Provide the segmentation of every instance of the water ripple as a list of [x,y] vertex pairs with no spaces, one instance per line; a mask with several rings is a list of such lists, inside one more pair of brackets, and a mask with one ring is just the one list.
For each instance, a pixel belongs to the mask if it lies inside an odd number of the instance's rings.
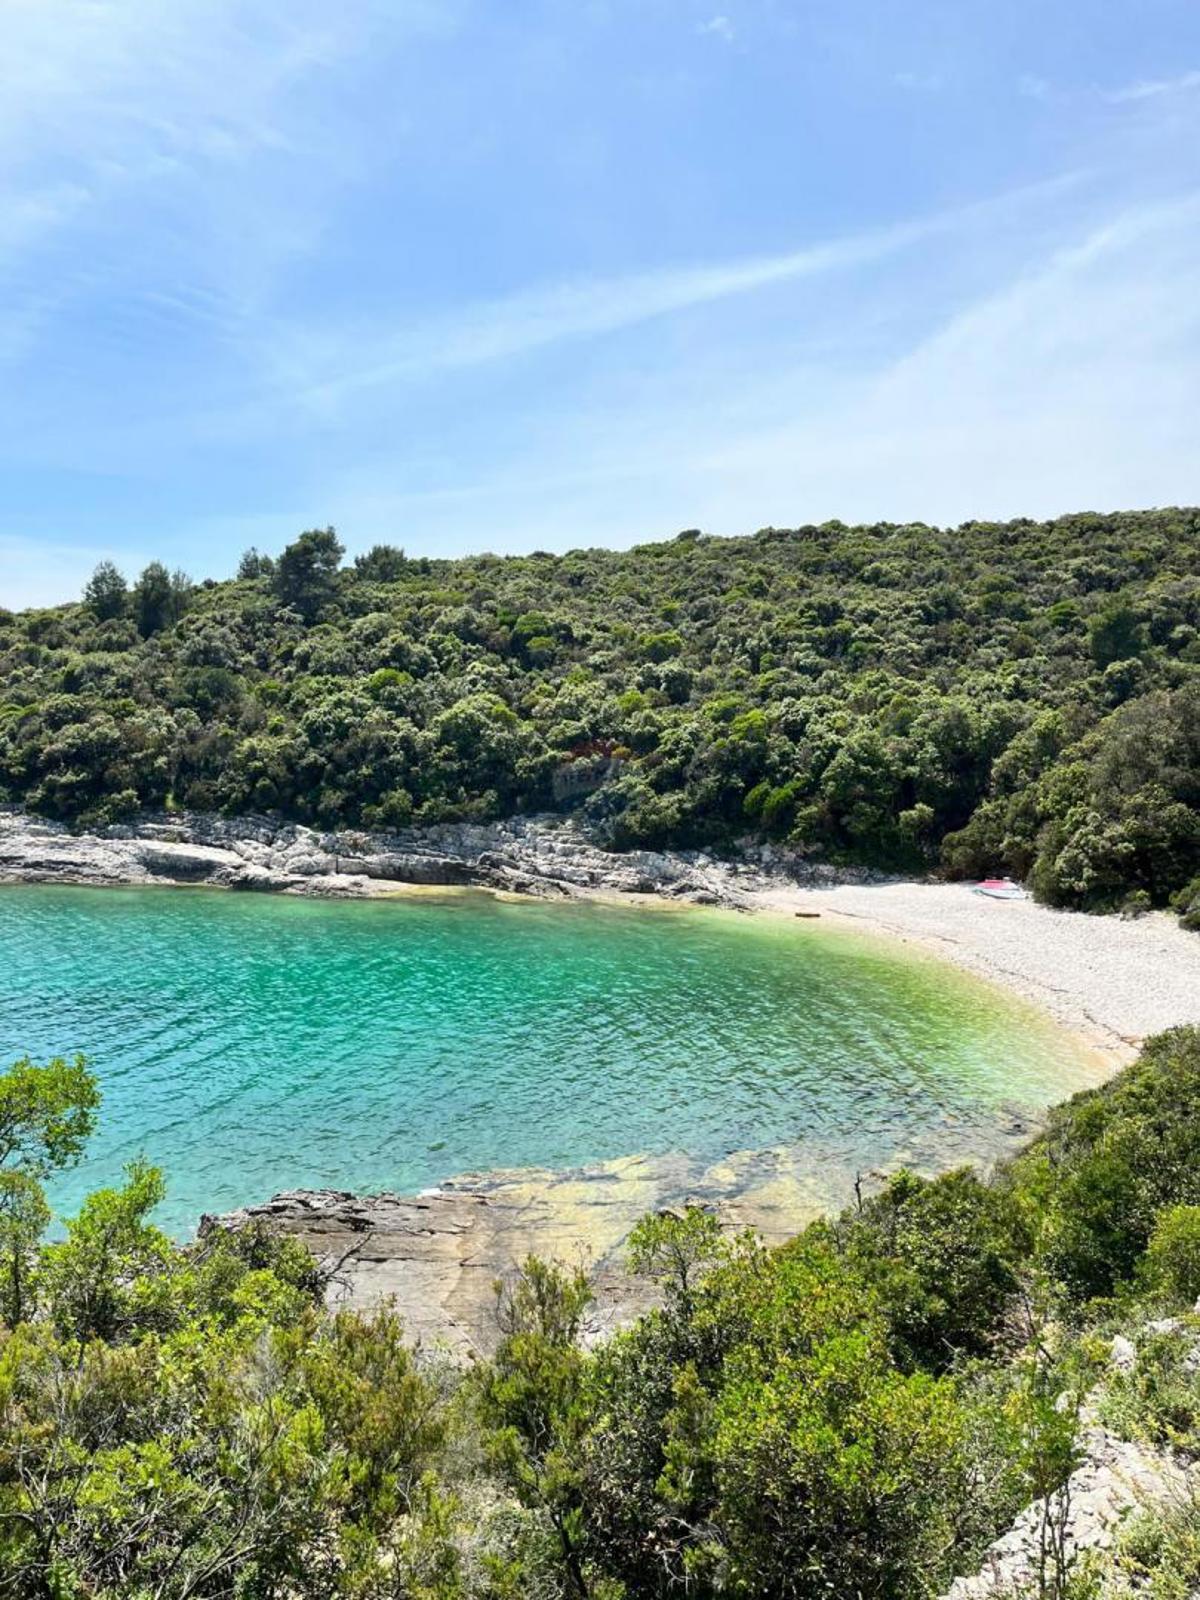
[[1014,1107],[1036,1108],[1084,1083],[1088,1069],[1064,1038],[991,990],[942,966],[826,929],[701,911],[648,912],[589,905],[515,905],[476,897],[347,904],[204,893],[10,886],[0,891],[0,1060],[85,1050],[103,1080],[103,1121],[86,1164],[57,1185],[55,1201],[67,1208],[143,1149],[166,1167],[171,1190],[163,1221],[185,1232],[201,1210],[224,1208],[300,1184],[411,1190],[458,1170],[530,1164],[562,1165],[643,1150],[712,1155],[784,1142],[810,1143],[821,1160],[864,1169],[937,1142],[965,1154],[984,1151]]

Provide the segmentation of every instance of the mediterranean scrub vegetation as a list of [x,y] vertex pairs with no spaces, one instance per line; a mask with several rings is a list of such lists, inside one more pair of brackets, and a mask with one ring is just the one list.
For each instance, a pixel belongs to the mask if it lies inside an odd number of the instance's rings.
[[598,839],[614,847],[727,846],[748,835],[841,861],[973,875],[1007,869],[1053,904],[1105,908],[1170,904],[1200,925],[1200,511],[1180,509],[1007,524],[820,526],[717,539],[694,532],[631,550],[429,561],[380,545],[347,566],[333,529],[306,531],[276,559],[248,550],[233,581],[195,584],[153,562],[132,585],[108,563],[96,569],[80,604],[0,616],[0,800],[87,825],[117,822],[145,807],[276,814],[325,827],[380,828],[575,806]]
[[[0,1594],[19,1600],[211,1600],[231,1596],[270,1600],[711,1600],[917,1600],[942,1593],[1025,1503],[1057,1493],[1079,1458],[1084,1395],[1114,1428],[1193,1461],[1200,1452],[1200,1379],[1187,1353],[1200,1337],[1191,1307],[1200,1288],[1200,1029],[1162,1034],[1123,1075],[1055,1111],[1044,1135],[987,1181],[965,1168],[930,1181],[904,1172],[843,1216],[815,1223],[781,1249],[725,1234],[697,1208],[646,1218],[630,1238],[629,1267],[658,1281],[661,1306],[589,1352],[578,1340],[589,1292],[582,1275],[535,1259],[498,1290],[496,1354],[464,1370],[407,1344],[394,1314],[325,1311],[319,1270],[301,1247],[254,1228],[175,1245],[151,1221],[163,1176],[138,1161],[122,1187],[97,1193],[49,1240],[42,1180],[81,1155],[97,1115],[98,1089],[83,1062],[19,1063],[0,1077]],[[1058,1600],[1180,1599],[1200,1584],[1200,1516],[1184,1502],[1134,1520],[1102,1563],[1066,1570],[1053,1519],[1027,1594]],[[1117,1374],[1105,1356],[1118,1327],[1141,1341],[1137,1367]]]

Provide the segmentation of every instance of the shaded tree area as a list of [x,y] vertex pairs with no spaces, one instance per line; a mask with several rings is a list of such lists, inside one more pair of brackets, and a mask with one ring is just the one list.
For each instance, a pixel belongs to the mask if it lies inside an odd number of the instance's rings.
[[306,531],[275,559],[249,550],[234,581],[193,586],[154,562],[131,588],[109,564],[97,569],[81,604],[0,617],[0,797],[51,816],[100,825],[161,804],[230,813],[264,811],[323,825],[390,827],[553,808],[555,793],[571,796],[601,840],[613,846],[727,846],[744,836],[787,843],[832,861],[969,874],[1011,870],[1053,903],[1102,907],[1170,902],[1200,921],[1200,512],[1184,509],[934,529],[921,524],[768,529],[745,539],[696,534],[629,550],[434,561],[379,544],[347,567],[334,529]]

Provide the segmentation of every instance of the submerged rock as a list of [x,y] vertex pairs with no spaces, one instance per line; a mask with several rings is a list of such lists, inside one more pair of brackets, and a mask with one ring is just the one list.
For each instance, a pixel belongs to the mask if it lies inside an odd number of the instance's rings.
[[417,1196],[359,1195],[337,1190],[299,1190],[280,1193],[264,1204],[201,1220],[201,1236],[215,1228],[239,1228],[260,1221],[305,1243],[329,1275],[329,1304],[365,1308],[393,1299],[412,1339],[446,1346],[459,1356],[490,1352],[496,1343],[495,1286],[532,1254],[586,1269],[595,1297],[585,1321],[584,1336],[591,1343],[628,1322],[655,1301],[653,1286],[625,1271],[624,1246],[631,1228],[647,1213],[693,1201],[713,1208],[730,1231],[752,1228],[770,1242],[782,1242],[812,1218],[849,1199],[849,1193],[824,1186],[802,1149],[737,1152],[707,1166],[681,1154],[627,1157],[570,1170],[525,1169],[461,1175]]
[[[816,1217],[840,1211],[855,1199],[856,1173],[830,1146],[813,1139],[761,1149],[737,1149],[714,1159],[675,1153],[627,1156],[569,1169],[524,1168],[462,1174],[414,1197],[387,1193],[364,1196],[340,1190],[293,1190],[264,1203],[202,1220],[200,1232],[261,1222],[303,1241],[329,1274],[329,1303],[365,1308],[393,1298],[412,1338],[446,1345],[460,1355],[489,1352],[497,1341],[494,1286],[532,1254],[586,1270],[596,1297],[585,1321],[584,1336],[590,1343],[631,1320],[654,1301],[650,1285],[627,1274],[624,1249],[631,1228],[646,1214],[697,1203],[713,1211],[729,1233],[751,1230],[769,1244],[783,1243]],[[931,1137],[858,1178],[865,1192],[874,1192],[902,1165],[931,1174],[951,1164],[940,1141]]]

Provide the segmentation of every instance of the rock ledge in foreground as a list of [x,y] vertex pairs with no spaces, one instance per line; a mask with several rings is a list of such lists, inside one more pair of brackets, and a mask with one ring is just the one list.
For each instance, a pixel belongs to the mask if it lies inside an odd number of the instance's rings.
[[339,1190],[298,1190],[281,1193],[264,1204],[201,1220],[200,1232],[261,1222],[304,1242],[331,1275],[329,1304],[365,1309],[392,1298],[411,1337],[426,1344],[443,1344],[459,1355],[491,1351],[497,1340],[494,1285],[532,1254],[585,1268],[596,1296],[585,1321],[584,1336],[590,1343],[625,1324],[653,1302],[653,1288],[624,1270],[624,1245],[635,1222],[648,1213],[694,1201],[712,1207],[731,1231],[752,1227],[769,1242],[783,1242],[811,1219],[850,1197],[828,1186],[827,1166],[797,1147],[734,1153],[709,1166],[681,1154],[627,1157],[570,1170],[523,1169],[462,1175],[414,1197],[385,1193],[366,1197]]

